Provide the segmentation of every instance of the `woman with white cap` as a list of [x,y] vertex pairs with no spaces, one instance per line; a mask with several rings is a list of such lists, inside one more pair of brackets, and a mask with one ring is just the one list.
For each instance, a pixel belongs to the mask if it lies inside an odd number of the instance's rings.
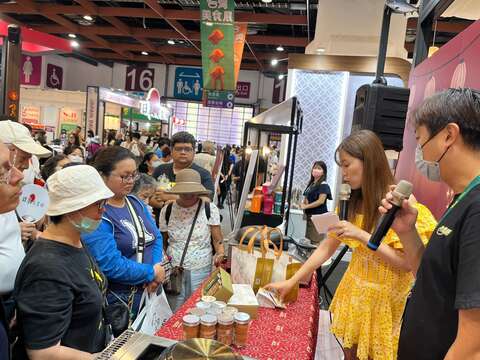
[[47,213],[50,219],[49,225],[24,258],[17,275],[14,292],[17,309],[17,320],[20,332],[20,345],[17,349],[26,350],[29,359],[89,359],[94,357],[90,354],[103,351],[107,340],[103,312],[106,284],[105,278],[83,246],[81,234],[94,231],[99,225],[106,200],[113,195],[94,168],[86,165],[79,165],[59,170],[47,180],[50,202]]
[[[161,264],[162,258],[162,237],[146,205],[135,196],[131,195],[135,182],[139,177],[137,170],[136,158],[129,150],[119,146],[111,146],[100,149],[94,159],[93,166],[98,170],[107,186],[115,195],[107,202],[100,226],[95,232],[83,235],[83,239],[98,263],[100,268],[108,278],[109,286],[107,297],[109,304],[117,303],[127,305],[131,320],[134,320],[138,312],[141,298],[145,285],[150,292],[155,291],[165,278],[165,272]],[[122,329],[114,329],[115,333]]]
[[[179,295],[168,296],[169,304],[174,311],[185,302],[209,275],[212,269],[212,261],[217,267],[224,259],[223,237],[220,225],[220,217],[218,208],[207,198],[210,193],[201,183],[201,175],[193,169],[184,169],[177,173],[175,186],[167,193],[179,195],[175,202],[163,207],[160,216],[160,230],[163,236],[165,246],[168,242],[167,253],[172,259],[172,266],[181,266],[184,270],[183,283]],[[213,257],[212,241],[215,253]]]

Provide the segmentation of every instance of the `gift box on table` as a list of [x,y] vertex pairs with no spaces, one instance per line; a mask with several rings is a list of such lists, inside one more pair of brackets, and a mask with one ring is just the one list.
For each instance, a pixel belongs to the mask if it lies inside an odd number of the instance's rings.
[[233,289],[230,275],[226,271],[221,268],[218,268],[212,273],[202,289],[202,295],[206,295],[213,296],[219,301],[228,302],[234,293]]
[[259,305],[258,301],[251,285],[247,284],[233,284],[233,295],[228,302],[228,306],[232,306],[236,308],[241,312],[248,313],[252,319],[256,319],[257,317]]

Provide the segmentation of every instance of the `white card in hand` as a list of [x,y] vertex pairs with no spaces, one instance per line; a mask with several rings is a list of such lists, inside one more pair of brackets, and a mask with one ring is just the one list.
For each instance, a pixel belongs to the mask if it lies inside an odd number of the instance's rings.
[[337,214],[333,212],[328,212],[323,214],[317,215],[312,215],[311,219],[316,229],[319,234],[325,234],[328,232],[328,228],[333,225],[337,224],[340,220]]

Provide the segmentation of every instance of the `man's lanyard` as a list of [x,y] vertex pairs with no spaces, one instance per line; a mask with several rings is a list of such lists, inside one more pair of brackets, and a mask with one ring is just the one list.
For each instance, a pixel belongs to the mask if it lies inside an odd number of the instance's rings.
[[470,191],[480,184],[480,175],[473,179],[469,184],[456,200],[447,210],[438,223],[442,223],[451,211],[464,197],[468,195]]

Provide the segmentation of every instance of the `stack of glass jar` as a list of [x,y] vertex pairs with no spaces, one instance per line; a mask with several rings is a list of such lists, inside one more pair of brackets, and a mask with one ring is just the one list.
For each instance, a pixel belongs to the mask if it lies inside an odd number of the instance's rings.
[[240,312],[236,308],[228,306],[223,301],[217,301],[213,296],[204,296],[196,305],[196,307],[189,310],[189,314],[183,317],[183,339],[186,340],[199,337],[209,339],[214,339],[228,346],[233,345],[240,348],[247,345],[250,320],[250,315],[246,313]]

